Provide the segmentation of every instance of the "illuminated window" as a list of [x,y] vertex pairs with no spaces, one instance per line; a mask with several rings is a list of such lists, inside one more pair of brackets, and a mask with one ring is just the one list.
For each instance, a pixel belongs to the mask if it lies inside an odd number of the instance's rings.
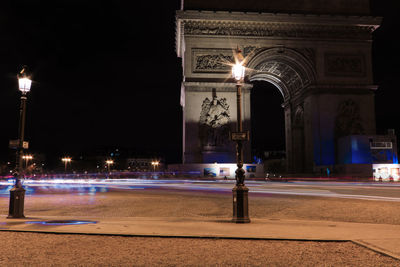
[[370,148],[373,149],[392,149],[392,142],[371,142],[370,144]]

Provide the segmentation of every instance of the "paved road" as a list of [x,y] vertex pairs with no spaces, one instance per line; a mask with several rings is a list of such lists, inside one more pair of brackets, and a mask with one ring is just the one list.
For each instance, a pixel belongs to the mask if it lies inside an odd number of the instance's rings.
[[[27,195],[39,194],[43,194],[50,189],[54,194],[54,191],[70,191],[71,193],[78,192],[82,194],[95,194],[99,192],[105,192],[116,189],[121,190],[134,190],[157,189],[171,190],[192,191],[230,192],[234,184],[233,180],[217,180],[213,181],[201,180],[154,180],[132,179],[115,179],[111,180],[97,179],[64,180],[58,179],[53,180],[28,180],[24,181],[24,185],[27,190]],[[305,196],[368,200],[400,202],[400,183],[361,183],[339,182],[303,182],[299,181],[291,182],[281,182],[247,181],[246,184],[251,194],[269,195],[267,194],[282,195]],[[8,192],[12,185],[12,181],[4,181],[0,183],[0,197],[6,197],[10,194]]]
[[[232,189],[235,181],[218,180],[214,181],[182,180],[152,180],[126,179],[124,180],[80,180],[24,181],[27,192],[25,203],[25,213],[34,216],[49,215],[53,216],[60,215],[83,216],[87,215],[107,217],[185,217],[228,218],[232,216]],[[375,184],[371,183],[298,182],[263,182],[247,181],[246,184],[249,188],[249,210],[251,218],[270,218],[332,221],[400,225],[400,185],[396,183]],[[0,214],[7,214],[8,206],[9,190],[13,185],[3,183],[0,187]]]

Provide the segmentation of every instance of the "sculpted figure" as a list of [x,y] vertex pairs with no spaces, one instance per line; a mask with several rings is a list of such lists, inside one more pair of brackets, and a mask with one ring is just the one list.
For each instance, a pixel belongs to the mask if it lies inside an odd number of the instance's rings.
[[203,101],[199,124],[199,134],[202,146],[213,147],[220,146],[224,144],[228,138],[229,132],[229,123],[230,121],[229,106],[226,102],[225,98],[218,99],[215,95],[211,101],[207,98]]

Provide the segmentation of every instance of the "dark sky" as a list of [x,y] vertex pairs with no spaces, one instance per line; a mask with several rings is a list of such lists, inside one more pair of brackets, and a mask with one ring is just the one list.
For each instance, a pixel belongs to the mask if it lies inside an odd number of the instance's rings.
[[[180,61],[175,55],[175,11],[180,5],[179,0],[153,1],[99,1],[65,0],[52,1],[26,0],[0,6],[0,159],[8,160],[8,140],[17,138],[19,94],[17,87],[16,74],[24,63],[32,70],[34,83],[28,97],[26,137],[33,151],[45,153],[49,157],[58,157],[66,154],[108,147],[118,147],[140,152],[147,151],[164,154],[169,162],[179,162],[181,157],[181,108],[179,104],[181,73]],[[378,131],[393,127],[400,133],[400,116],[397,110],[398,102],[396,94],[400,89],[396,81],[400,75],[398,45],[393,39],[397,37],[399,23],[396,16],[399,12],[391,1],[375,1],[373,7],[375,15],[386,15],[381,28],[376,31],[374,45],[374,61],[375,81],[380,87],[376,94],[376,110]]]
[[34,83],[28,97],[26,138],[33,150],[44,152],[51,156],[108,147],[128,148],[132,150],[168,153],[172,161],[180,160],[181,126],[181,115],[179,101],[181,75],[180,62],[175,53],[174,18],[175,10],[179,8],[179,1],[163,1],[155,5],[151,3],[141,4],[137,1],[39,1],[21,2],[0,10],[0,32],[2,37],[0,71],[0,117],[1,121],[0,142],[0,153],[3,158],[8,154],[8,140],[17,138],[19,95],[17,88],[16,74],[24,63],[32,69]]

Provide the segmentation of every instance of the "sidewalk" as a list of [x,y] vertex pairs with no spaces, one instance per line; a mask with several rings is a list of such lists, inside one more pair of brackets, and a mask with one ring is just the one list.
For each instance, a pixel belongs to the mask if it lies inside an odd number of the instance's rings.
[[[19,231],[53,233],[117,235],[138,236],[177,237],[216,238],[266,239],[299,240],[322,241],[351,241],[381,253],[400,259],[400,225],[335,222],[319,221],[293,220],[267,219],[254,219],[248,224],[240,224],[230,223],[229,218],[223,219],[192,218],[140,217],[102,218],[88,217],[68,217],[54,216],[28,217],[24,219],[8,219],[4,216],[0,216],[0,231]],[[71,221],[78,221],[77,224],[67,224]]]

